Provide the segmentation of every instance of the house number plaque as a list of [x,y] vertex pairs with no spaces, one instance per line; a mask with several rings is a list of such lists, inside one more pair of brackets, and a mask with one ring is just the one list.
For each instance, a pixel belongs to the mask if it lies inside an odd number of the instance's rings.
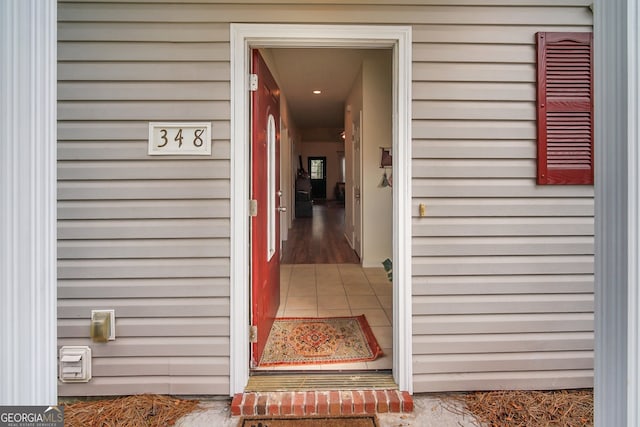
[[211,123],[179,122],[149,122],[149,130],[148,155],[211,155]]

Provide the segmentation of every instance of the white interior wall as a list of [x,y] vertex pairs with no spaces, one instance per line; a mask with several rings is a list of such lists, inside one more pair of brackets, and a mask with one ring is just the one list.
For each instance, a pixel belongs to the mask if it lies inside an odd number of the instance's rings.
[[[345,106],[345,157],[347,166],[346,181],[346,204],[345,228],[348,238],[353,242],[354,225],[353,212],[354,201],[353,194],[353,173],[352,169],[354,152],[352,144],[352,121],[357,119],[362,109],[361,175],[362,237],[362,266],[367,267],[380,267],[383,260],[392,257],[393,248],[392,217],[392,187],[380,187],[384,170],[380,166],[381,147],[392,147],[392,82],[391,51],[379,50],[371,50],[366,56],[363,62],[362,69],[355,80]],[[388,176],[392,176],[392,169],[387,169]]]
[[[363,90],[362,159],[362,211],[363,231],[362,242],[363,246],[361,263],[365,267],[380,267],[383,260],[392,257],[392,187],[380,187],[384,169],[380,169],[381,147],[392,147],[392,83],[391,50],[371,50],[363,61]],[[386,174],[392,173],[389,168]]]

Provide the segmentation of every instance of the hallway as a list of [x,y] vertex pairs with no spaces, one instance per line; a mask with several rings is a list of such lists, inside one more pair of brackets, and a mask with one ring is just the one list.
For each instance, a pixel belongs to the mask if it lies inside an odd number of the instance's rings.
[[283,253],[280,264],[359,264],[359,259],[357,255],[349,245],[345,236],[344,206],[338,205],[330,201],[325,204],[313,204],[313,216],[294,219],[292,227],[289,231],[288,240],[284,242]]

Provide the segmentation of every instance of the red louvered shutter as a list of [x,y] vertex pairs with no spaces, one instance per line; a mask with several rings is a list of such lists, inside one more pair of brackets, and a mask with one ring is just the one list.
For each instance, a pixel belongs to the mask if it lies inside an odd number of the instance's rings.
[[594,169],[593,148],[593,88],[592,33],[569,33],[539,32],[537,36],[537,85],[538,168],[537,179],[538,184],[593,184]]

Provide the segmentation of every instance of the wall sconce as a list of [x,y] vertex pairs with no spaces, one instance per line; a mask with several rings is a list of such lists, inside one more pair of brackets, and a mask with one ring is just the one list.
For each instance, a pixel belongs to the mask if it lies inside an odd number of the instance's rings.
[[90,336],[94,342],[107,342],[111,340],[115,340],[115,310],[92,310],[91,315]]

